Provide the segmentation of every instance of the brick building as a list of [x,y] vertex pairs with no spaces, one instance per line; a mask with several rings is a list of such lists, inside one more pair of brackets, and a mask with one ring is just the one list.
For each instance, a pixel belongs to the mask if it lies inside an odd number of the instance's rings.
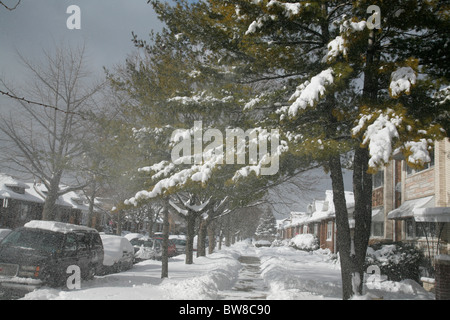
[[[291,212],[290,217],[282,221],[279,225],[279,236],[283,239],[290,239],[299,234],[314,234],[319,241],[320,248],[324,249],[328,249],[333,253],[337,252],[336,241],[336,234],[335,211],[333,200],[333,193],[330,189],[325,192],[325,200],[314,200],[307,208],[307,212]],[[354,203],[354,199],[353,192],[346,191],[345,194],[349,216],[349,223],[351,227],[354,225],[353,219]]]
[[[399,241],[412,243],[423,250],[425,255],[432,260],[436,254],[448,254],[450,249],[450,143],[448,139],[435,143],[435,149],[431,157],[432,161],[420,170],[410,168],[401,156],[397,156],[381,171],[373,175],[372,212],[372,219],[370,243]],[[325,200],[315,201],[308,206],[307,212],[292,212],[289,218],[281,222],[279,226],[279,234],[282,239],[289,239],[298,234],[307,233],[313,233],[319,240],[321,248],[328,248],[334,252],[336,251],[335,240],[335,224],[334,207],[332,199],[332,191],[326,191]],[[354,205],[353,192],[346,192],[347,204],[349,211],[349,225],[353,226],[352,216]]]
[[386,170],[385,179],[393,182],[384,184],[386,198],[393,199],[385,205],[386,218],[385,238],[397,241],[410,242],[423,249],[425,254],[432,260],[436,254],[448,254],[450,250],[450,144],[449,139],[436,142],[434,151],[431,155],[431,162],[419,170],[410,168],[401,157],[394,158]]

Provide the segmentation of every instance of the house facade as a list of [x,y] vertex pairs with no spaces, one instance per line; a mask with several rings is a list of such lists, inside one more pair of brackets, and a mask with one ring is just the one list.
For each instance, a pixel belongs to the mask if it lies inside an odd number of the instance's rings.
[[[315,200],[310,204],[308,206],[306,212],[291,212],[290,217],[282,221],[279,225],[279,237],[282,239],[290,239],[299,234],[312,234],[318,239],[320,248],[323,249],[328,249],[333,253],[337,252],[336,239],[336,234],[335,211],[333,200],[333,192],[330,190],[326,190],[324,200]],[[350,227],[354,225],[353,219],[354,203],[354,199],[353,192],[346,191],[345,193],[347,208],[349,215],[349,221]]]
[[44,201],[41,197],[38,196],[31,190],[29,185],[11,177],[0,173],[0,228],[6,228],[11,229],[22,226],[27,222],[34,219],[41,219]]
[[[373,175],[372,210],[371,236],[369,243],[401,241],[411,243],[423,250],[424,254],[432,260],[438,254],[449,254],[450,248],[450,141],[446,140],[435,142],[435,148],[431,154],[431,162],[421,169],[410,168],[401,156],[397,156],[382,170]],[[289,239],[298,234],[307,233],[314,234],[319,239],[320,247],[329,249],[335,253],[337,249],[335,243],[335,221],[334,206],[332,202],[332,191],[326,191],[325,201],[315,201],[309,205],[306,213],[292,212],[290,216],[279,224],[279,236],[283,239]],[[350,229],[355,225],[351,217],[354,207],[353,193],[346,192],[347,204],[350,213],[349,220]]]
[[[26,183],[19,180],[8,175],[0,173],[0,228],[13,229],[19,227],[32,220],[41,220],[47,192],[46,187],[40,183]],[[55,219],[56,221],[82,225],[86,225],[88,220],[87,218],[89,209],[82,196],[74,192],[69,192],[59,197],[56,203]],[[94,214],[96,222],[103,223],[102,214],[97,207]]]
[[450,248],[450,141],[446,139],[435,143],[435,148],[431,154],[431,162],[421,169],[416,169],[409,167],[404,159],[398,157],[392,160],[386,173],[385,178],[393,181],[391,185],[385,183],[386,193],[388,197],[392,196],[392,206],[385,210],[387,227],[385,237],[397,241],[409,242],[424,250],[423,251],[432,261],[437,254],[449,254]]

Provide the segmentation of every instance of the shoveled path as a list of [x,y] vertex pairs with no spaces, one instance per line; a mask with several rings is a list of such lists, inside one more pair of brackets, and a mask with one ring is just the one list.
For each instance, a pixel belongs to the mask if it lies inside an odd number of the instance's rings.
[[251,300],[266,299],[268,289],[264,281],[261,277],[260,272],[261,272],[260,267],[261,262],[259,257],[255,256],[242,256],[238,259],[242,266],[236,284],[229,290],[220,291],[219,295],[219,299],[228,300]]

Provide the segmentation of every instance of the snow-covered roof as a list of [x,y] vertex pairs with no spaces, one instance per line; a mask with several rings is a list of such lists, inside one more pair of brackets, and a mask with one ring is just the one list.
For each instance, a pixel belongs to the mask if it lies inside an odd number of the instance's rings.
[[[313,203],[309,204],[307,212],[291,212],[291,216],[290,221],[285,222],[282,227],[284,228],[307,224],[324,220],[330,218],[335,217],[335,209],[333,199],[333,191],[328,189],[325,193],[325,200],[314,200]],[[345,196],[347,208],[351,214],[352,213],[355,205],[353,192],[345,191]]]
[[[56,204],[60,206],[68,207],[80,210],[86,212],[89,210],[89,206],[86,204],[84,196],[81,196],[74,191],[69,192],[64,194],[60,196],[57,200]],[[34,195],[45,201],[48,190],[43,183],[27,183],[29,186],[29,192]],[[62,188],[67,188],[67,186],[59,186]],[[100,204],[96,199],[95,204]],[[96,211],[95,206],[94,207],[94,211]]]
[[[44,203],[43,199],[39,196],[33,193],[28,184],[21,181],[6,174],[0,173],[0,199],[13,199],[27,202]],[[23,193],[18,193],[15,188],[23,189]]]
[[[43,204],[45,201],[48,190],[43,183],[31,183],[25,182],[0,172],[0,199],[13,199],[28,202]],[[56,203],[57,205],[72,208],[78,209],[85,212],[89,211],[89,207],[86,203],[86,198],[73,191],[71,191],[59,197]],[[96,198],[95,205],[99,205],[100,202]],[[22,189],[22,192],[19,193],[17,189]],[[60,187],[66,187],[65,185]],[[94,205],[94,211],[96,210]]]

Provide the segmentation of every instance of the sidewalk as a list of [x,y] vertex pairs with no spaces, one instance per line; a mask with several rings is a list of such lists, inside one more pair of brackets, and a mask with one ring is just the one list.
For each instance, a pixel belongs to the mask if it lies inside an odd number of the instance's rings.
[[[305,300],[341,299],[341,290],[340,267],[337,261],[323,251],[318,251],[310,253],[286,247],[256,248],[248,242],[240,242],[205,257],[194,258],[194,264],[186,266],[184,254],[169,260],[169,278],[161,280],[161,262],[149,260],[137,264],[129,271],[100,277],[96,276],[94,280],[82,282],[80,290],[43,288],[27,295],[24,299],[39,300],[201,300],[238,299],[244,300],[257,299],[282,300],[300,299]],[[376,289],[368,290],[361,299],[384,298],[382,299],[427,300],[434,299],[434,295],[427,292],[418,284],[410,280],[400,282],[382,281]]]

